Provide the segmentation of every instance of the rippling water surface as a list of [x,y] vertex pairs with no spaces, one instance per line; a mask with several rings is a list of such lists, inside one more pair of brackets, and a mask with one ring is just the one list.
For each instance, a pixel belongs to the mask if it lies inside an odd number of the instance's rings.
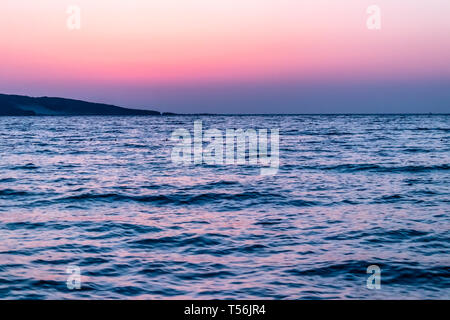
[[[349,298],[450,298],[449,220],[450,166],[450,117],[437,115],[423,116],[298,116],[112,117],[0,117],[0,298],[138,298],[248,299]],[[177,128],[193,129],[194,119],[202,119],[204,128],[280,128],[280,171],[273,177],[259,176],[259,167],[195,165],[184,167],[172,163],[170,157],[173,144],[169,139],[171,132]],[[367,267],[373,263],[381,267],[381,290],[366,289]],[[66,268],[71,265],[79,266],[82,274],[81,290],[68,290]]]

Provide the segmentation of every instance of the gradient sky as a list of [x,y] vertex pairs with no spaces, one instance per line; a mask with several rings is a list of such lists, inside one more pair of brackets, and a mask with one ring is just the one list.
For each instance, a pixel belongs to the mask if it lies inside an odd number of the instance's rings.
[[[59,96],[115,104],[123,106],[177,112],[246,113],[326,113],[345,112],[368,113],[391,112],[450,112],[450,0],[174,0],[2,0],[0,4],[0,92],[38,96]],[[381,8],[382,30],[376,31],[366,29],[367,7],[373,3]],[[68,6],[73,4],[81,8],[81,30],[69,30],[66,25]]]

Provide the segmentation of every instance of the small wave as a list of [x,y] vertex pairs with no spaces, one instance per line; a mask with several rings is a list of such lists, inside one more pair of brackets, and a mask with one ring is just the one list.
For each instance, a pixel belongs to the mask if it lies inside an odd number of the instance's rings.
[[419,265],[402,263],[391,263],[383,268],[384,270],[383,283],[386,285],[410,285],[414,287],[421,286],[426,286],[435,290],[441,288],[448,289],[450,282],[450,270],[448,266],[442,265],[427,267],[423,265]]
[[140,234],[153,233],[163,231],[159,228],[154,226],[139,225],[130,223],[122,223],[107,221],[97,225],[97,223],[90,227],[86,227],[86,231],[90,233],[100,233],[102,238],[108,236],[102,233],[106,232],[111,233],[113,237],[118,234],[122,234],[131,232],[134,234]]
[[310,201],[298,199],[294,200],[289,201],[289,204],[296,207],[308,207],[320,205],[320,203],[316,201]]
[[61,230],[66,229],[71,227],[69,226],[71,225],[54,222],[49,221],[45,222],[16,222],[4,224],[7,229],[14,230],[26,229],[30,230],[41,229],[50,229]]
[[127,143],[123,145],[123,147],[132,148],[140,149],[143,148],[147,148],[150,146],[146,145],[140,144]]
[[352,135],[352,133],[346,132],[330,131],[328,132],[327,132],[323,135],[330,136],[341,136]]
[[418,127],[413,130],[420,131],[428,131],[432,130],[437,131],[450,132],[450,128],[430,128],[422,127]]
[[429,149],[417,148],[409,147],[411,148],[406,148],[402,150],[403,152],[412,153],[428,153],[433,151]]
[[183,194],[155,195],[128,195],[116,193],[95,194],[89,193],[85,193],[78,195],[69,196],[55,199],[55,202],[66,202],[89,201],[132,201],[136,202],[160,204],[191,205],[199,205],[207,203],[211,203],[221,201],[239,201],[257,199],[260,203],[265,199],[284,199],[285,197],[281,195],[256,192],[244,192],[235,194],[229,193],[205,193],[197,195]]
[[17,190],[11,189],[4,189],[0,190],[0,196],[29,196],[36,195],[35,193],[31,193],[31,192]]
[[239,185],[240,183],[236,181],[220,180],[222,181],[212,182],[207,184],[207,187],[213,187],[228,186]]
[[422,166],[405,166],[401,167],[385,168],[384,167],[382,171],[389,172],[412,172],[410,173],[417,172],[424,172],[433,171],[448,170],[450,169],[450,165],[448,164],[444,164],[442,165]]
[[295,276],[309,276],[332,277],[337,277],[342,275],[357,274],[361,274],[367,267],[367,262],[361,261],[348,261],[343,263],[331,264],[325,265],[312,268],[308,268],[300,269],[301,268],[285,270],[285,272]]
[[352,231],[345,233],[338,234],[325,237],[325,240],[335,241],[338,240],[366,240],[370,242],[385,243],[399,242],[407,240],[417,239],[418,238],[427,236],[428,232],[412,229],[405,229],[387,230],[379,228],[373,228],[375,229],[360,231]]
[[142,239],[138,240],[134,240],[128,243],[133,247],[138,247],[140,248],[149,246],[158,248],[165,247],[176,247],[193,246],[196,248],[215,246],[223,244],[223,240],[225,236],[216,234],[212,234],[194,235],[186,234],[184,235]]
[[376,201],[387,202],[398,202],[398,200],[403,199],[403,196],[399,194],[394,194],[392,195],[385,195],[381,197],[376,199]]
[[415,165],[408,166],[404,166],[390,167],[382,166],[375,164],[345,164],[341,165],[321,167],[321,169],[326,170],[333,170],[345,172],[369,171],[380,172],[411,172],[409,173],[418,172],[437,171],[442,170],[446,170],[450,169],[450,165],[446,164],[439,165],[425,166],[413,166]]
[[235,275],[235,274],[231,272],[223,270],[218,270],[220,271],[199,272],[186,273],[175,276],[181,280],[190,280],[190,281],[194,280],[209,279],[209,278],[222,279],[232,277],[236,276]]
[[332,170],[348,172],[364,171],[373,170],[377,170],[381,168],[379,165],[371,164],[341,164],[343,165],[339,165],[322,167],[319,169],[328,170]]
[[21,166],[12,167],[11,170],[34,170],[40,168],[32,163],[29,163]]

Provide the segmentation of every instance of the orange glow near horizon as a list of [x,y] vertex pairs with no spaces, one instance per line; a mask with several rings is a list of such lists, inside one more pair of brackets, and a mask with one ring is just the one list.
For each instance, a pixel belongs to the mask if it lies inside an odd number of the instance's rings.
[[38,1],[15,0],[2,2],[1,8],[4,18],[0,20],[2,77],[18,81],[23,78],[47,81],[75,81],[150,84],[245,80],[278,77],[308,79],[332,77],[345,79],[383,76],[394,77],[415,77],[439,75],[450,75],[448,60],[450,53],[449,29],[450,23],[444,9],[450,9],[449,1],[433,0],[425,4],[421,1],[378,1],[382,11],[383,24],[381,31],[369,31],[366,27],[368,1],[350,0],[342,2],[321,0],[315,1],[274,0],[218,1],[195,0],[191,1],[121,1],[117,0],[101,1],[77,0],[76,4],[82,9],[80,30],[68,30],[66,25],[68,1]]

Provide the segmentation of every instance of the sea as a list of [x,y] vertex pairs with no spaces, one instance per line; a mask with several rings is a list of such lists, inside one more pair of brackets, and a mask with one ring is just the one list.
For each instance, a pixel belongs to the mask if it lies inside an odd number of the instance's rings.
[[[135,116],[94,116],[0,117],[0,299],[450,299],[450,115],[424,115],[233,115]],[[275,175],[261,175],[259,165],[175,163],[171,156],[175,143],[170,137],[177,128],[193,132],[194,121],[202,121],[203,129],[279,129],[279,168]]]

